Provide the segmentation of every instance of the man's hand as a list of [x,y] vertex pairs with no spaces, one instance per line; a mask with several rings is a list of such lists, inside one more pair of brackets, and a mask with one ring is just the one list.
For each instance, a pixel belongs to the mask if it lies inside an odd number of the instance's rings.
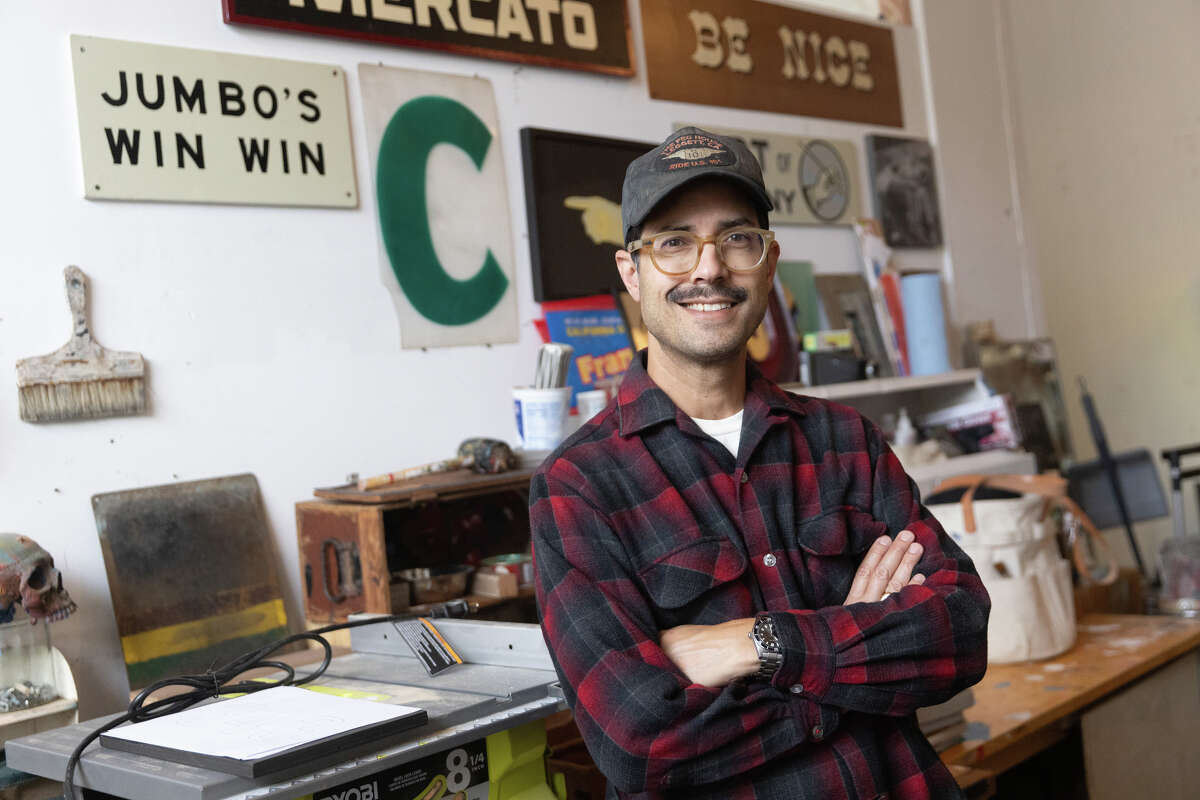
[[[659,643],[666,655],[693,683],[713,687],[723,687],[738,679],[755,673],[759,667],[757,652],[748,635],[753,628],[754,618],[744,618],[716,625],[684,625],[662,631]],[[857,571],[851,589],[843,604],[880,601],[887,594],[898,591],[906,585],[919,585],[925,582],[925,575],[913,575],[912,571],[923,553],[923,548],[910,531],[902,531],[894,540],[887,536],[880,537],[871,547]]]
[[737,679],[755,673],[759,667],[757,652],[749,636],[754,624],[754,618],[745,618],[715,625],[684,625],[662,631],[659,644],[668,657],[693,683],[713,687],[723,687]]
[[915,537],[908,531],[901,531],[894,540],[887,536],[880,537],[870,548],[856,573],[850,590],[843,604],[848,605],[861,602],[878,602],[888,594],[900,591],[905,585],[918,585],[924,583],[926,576],[919,574],[913,576],[912,571],[923,553],[923,546],[914,541]]

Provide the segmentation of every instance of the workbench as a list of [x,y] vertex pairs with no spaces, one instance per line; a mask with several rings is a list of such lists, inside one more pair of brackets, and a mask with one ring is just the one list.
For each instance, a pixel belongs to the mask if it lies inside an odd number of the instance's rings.
[[1092,614],[1079,620],[1076,645],[1058,657],[1037,662],[989,665],[983,680],[973,688],[976,704],[964,712],[968,727],[965,741],[941,753],[944,763],[997,775],[1063,740],[1076,725],[1082,728],[1086,775],[1090,800],[1121,797],[1188,798],[1200,796],[1200,760],[1195,757],[1200,725],[1200,621],[1172,617]]
[[[75,784],[131,800],[192,800],[292,798],[339,796],[387,798],[392,795],[380,789],[404,765],[460,749],[481,760],[485,742],[488,769],[502,762],[512,768],[510,774],[524,769],[522,780],[539,771],[544,784],[545,731],[541,719],[566,707],[538,625],[439,618],[436,627],[465,662],[430,677],[402,639],[395,624],[386,622],[351,629],[351,653],[334,658],[325,673],[311,685],[324,691],[421,708],[427,711],[428,723],[387,741],[385,747],[336,756],[289,772],[251,779],[104,748],[95,742],[83,753]],[[87,734],[113,717],[106,717],[9,741],[7,748],[9,765],[25,772],[62,781],[69,756]],[[554,797],[547,789],[520,795],[531,798]],[[468,799],[490,796],[473,784]],[[376,783],[365,795],[351,789]],[[490,735],[516,732],[499,742]],[[506,797],[502,784],[492,797]],[[502,776],[492,773],[492,783],[499,783]]]

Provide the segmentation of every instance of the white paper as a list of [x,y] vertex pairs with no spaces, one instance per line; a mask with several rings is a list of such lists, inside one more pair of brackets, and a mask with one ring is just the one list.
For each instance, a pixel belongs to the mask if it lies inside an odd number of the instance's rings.
[[207,755],[246,760],[268,756],[317,740],[347,732],[365,726],[405,716],[420,710],[412,707],[335,696],[284,685],[243,696],[192,708],[176,714],[114,729],[105,735],[130,741]]

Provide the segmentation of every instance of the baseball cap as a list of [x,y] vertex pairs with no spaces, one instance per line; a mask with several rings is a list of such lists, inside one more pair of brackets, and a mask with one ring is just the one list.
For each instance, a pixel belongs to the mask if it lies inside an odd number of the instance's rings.
[[675,131],[659,146],[635,159],[627,168],[622,191],[622,223],[626,242],[631,240],[632,230],[642,224],[656,205],[679,187],[704,177],[720,177],[733,181],[749,191],[752,198],[761,209],[771,211],[774,207],[765,187],[760,165],[743,140],[737,137],[719,135],[694,127],[685,127]]

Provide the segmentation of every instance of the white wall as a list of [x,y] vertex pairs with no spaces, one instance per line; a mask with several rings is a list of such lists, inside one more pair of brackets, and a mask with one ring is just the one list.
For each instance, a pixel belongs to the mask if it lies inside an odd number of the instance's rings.
[[963,2],[959,0],[925,0],[913,9],[926,41],[933,134],[937,147],[943,221],[947,239],[946,259],[955,316],[960,323],[993,319],[999,337],[1015,339],[1044,335],[1045,322],[1036,283],[1035,260],[1026,238],[1015,165],[1019,147],[1010,110],[1006,44],[994,2]]
[[[638,3],[630,3],[639,76],[629,80],[224,25],[218,0],[165,4],[148,0],[99,3],[72,0],[58,3],[6,3],[0,6],[0,67],[5,75],[6,124],[0,127],[0,151],[6,154],[0,213],[5,232],[0,284],[0,365],[57,349],[70,333],[61,276],[64,265],[77,264],[92,278],[93,330],[107,347],[142,351],[148,360],[152,410],[146,417],[35,426],[18,420],[15,391],[0,393],[0,529],[31,535],[54,554],[81,612],[54,627],[54,638],[76,673],[84,718],[121,707],[128,690],[89,498],[94,493],[251,471],[259,480],[283,565],[288,613],[298,622],[302,613],[292,504],[353,471],[369,473],[442,457],[467,435],[513,436],[508,387],[530,379],[536,348],[518,131],[525,125],[650,140],[662,139],[676,120],[856,140],[875,129],[853,124],[649,100],[641,65],[642,39]],[[84,201],[68,39],[71,33],[339,64],[346,68],[362,208],[352,211]],[[495,85],[512,217],[521,336],[517,345],[401,352],[393,304],[381,284],[372,195],[355,68],[359,61],[486,77]],[[853,234],[847,229],[783,228],[778,235],[786,258],[813,259],[821,272],[858,269]],[[929,135],[918,31],[896,29],[907,135]],[[904,266],[939,268],[942,252],[903,253]]]
[[[1200,97],[1195,84],[1200,71],[1200,6],[1193,0],[1162,0],[1148,5],[1109,0],[1059,0],[1043,3],[1000,0],[1001,18],[1010,36],[1014,104],[1022,146],[1021,180],[1051,336],[1056,340],[1074,443],[1082,458],[1095,454],[1074,381],[1079,374],[1087,378],[1114,451],[1146,447],[1157,457],[1158,449],[1200,441],[1200,265],[1200,223]],[[1169,525],[1140,525],[1142,555],[1151,561]],[[1189,488],[1186,502],[1193,515],[1189,529],[1196,531],[1194,489]],[[1109,539],[1129,560],[1123,534],[1113,533]]]

